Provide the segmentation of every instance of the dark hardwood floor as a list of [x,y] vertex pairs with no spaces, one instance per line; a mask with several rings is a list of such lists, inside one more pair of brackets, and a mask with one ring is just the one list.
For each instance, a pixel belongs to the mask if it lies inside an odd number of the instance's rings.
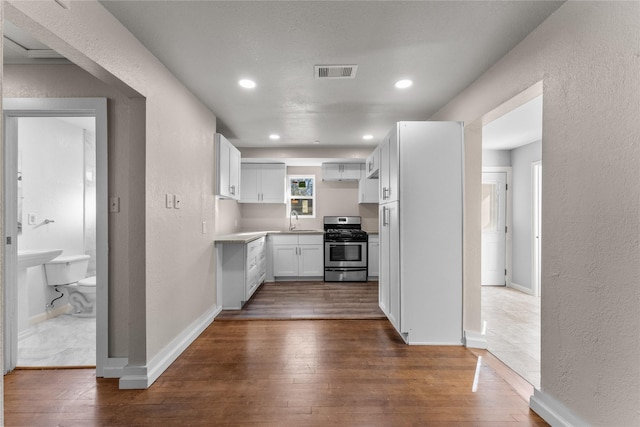
[[233,320],[242,319],[246,320],[265,319],[275,320],[282,319],[381,319],[386,318],[378,306],[378,281],[362,282],[348,282],[296,281],[294,282],[284,282],[264,283],[241,310],[224,310],[217,316],[215,320]]
[[497,372],[485,363],[479,363],[477,391],[472,391],[478,358],[464,347],[406,346],[386,320],[352,320],[215,321],[169,368],[148,390],[118,390],[117,379],[96,379],[94,370],[15,371],[5,376],[5,424],[9,426],[178,426],[186,425],[219,426],[251,425],[258,426],[461,426],[486,426],[545,425],[544,421],[528,409],[527,403]]
[[[486,426],[547,425],[527,407],[532,387],[486,351],[472,351],[460,346],[406,346],[378,308],[377,283],[278,282],[263,285],[243,310],[224,311],[148,390],[119,390],[117,379],[96,379],[94,370],[17,370],[4,377],[5,426],[240,426],[433,426]],[[477,376],[477,389],[471,390]]]

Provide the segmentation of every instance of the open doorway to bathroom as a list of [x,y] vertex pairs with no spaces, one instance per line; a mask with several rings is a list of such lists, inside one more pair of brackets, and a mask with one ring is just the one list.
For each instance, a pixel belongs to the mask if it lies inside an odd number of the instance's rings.
[[499,108],[501,112],[494,114],[495,120],[485,123],[482,132],[483,187],[482,198],[482,303],[482,317],[488,350],[535,387],[540,387],[540,344],[541,338],[539,268],[540,213],[539,209],[540,179],[539,166],[542,159],[542,112],[543,102],[540,85],[538,92]]
[[107,233],[106,178],[106,100],[97,98],[79,99],[4,99],[5,197],[5,373],[17,367],[42,367],[97,366],[97,350],[106,340],[106,307],[107,261],[106,238]]

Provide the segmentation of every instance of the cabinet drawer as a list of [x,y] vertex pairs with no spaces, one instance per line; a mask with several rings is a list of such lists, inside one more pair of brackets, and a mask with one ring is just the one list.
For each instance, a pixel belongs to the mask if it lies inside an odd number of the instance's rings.
[[310,235],[306,234],[308,235],[301,235],[297,236],[298,238],[298,243],[302,245],[314,245],[323,244],[323,239],[324,239],[323,235],[320,234],[316,235]]

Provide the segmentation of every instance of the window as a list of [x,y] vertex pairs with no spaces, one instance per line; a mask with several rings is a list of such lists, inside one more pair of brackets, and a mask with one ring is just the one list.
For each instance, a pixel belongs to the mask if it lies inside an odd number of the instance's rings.
[[288,175],[288,195],[287,200],[288,204],[287,217],[289,217],[291,211],[295,210],[300,217],[309,218],[315,218],[315,175]]

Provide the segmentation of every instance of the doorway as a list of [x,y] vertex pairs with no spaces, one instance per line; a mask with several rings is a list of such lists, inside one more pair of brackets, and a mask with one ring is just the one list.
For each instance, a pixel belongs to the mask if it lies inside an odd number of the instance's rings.
[[539,286],[540,248],[538,242],[540,235],[540,169],[542,150],[542,95],[536,95],[515,108],[499,107],[500,112],[491,112],[496,119],[484,125],[482,132],[483,164],[482,210],[482,285],[490,284],[485,270],[490,262],[497,263],[491,252],[486,250],[489,245],[484,241],[488,230],[496,232],[498,226],[502,226],[498,213],[492,214],[492,209],[497,210],[499,205],[498,179],[492,175],[485,176],[484,172],[496,172],[500,169],[508,170],[511,176],[507,185],[507,223],[502,231],[509,230],[506,256],[507,260],[503,280],[494,284],[504,284],[504,286],[481,286],[483,328],[486,332],[487,349],[533,385],[538,388],[540,375],[540,343],[541,339]]
[[[33,99],[4,99],[5,205],[4,211],[5,247],[5,356],[4,373],[8,372],[21,365],[41,367],[91,365],[101,368],[107,359],[108,258],[107,245],[107,168],[106,98]],[[83,254],[87,257],[87,275],[95,277],[95,302],[89,311],[91,290],[75,291],[87,307],[70,304],[68,287],[48,286],[44,265],[56,257]],[[87,362],[87,355],[77,359],[78,353],[86,350],[86,343],[79,351],[78,346],[83,339],[92,341],[93,359]],[[58,341],[55,347],[34,349],[34,342]],[[34,362],[31,353],[46,353],[40,362]],[[30,257],[36,253],[39,257],[34,262],[25,264],[25,254]],[[28,344],[19,352],[20,342]],[[54,128],[67,133],[54,133]],[[94,332],[87,339],[87,331]],[[65,352],[75,357],[64,357]],[[46,335],[39,339],[39,333]]]

